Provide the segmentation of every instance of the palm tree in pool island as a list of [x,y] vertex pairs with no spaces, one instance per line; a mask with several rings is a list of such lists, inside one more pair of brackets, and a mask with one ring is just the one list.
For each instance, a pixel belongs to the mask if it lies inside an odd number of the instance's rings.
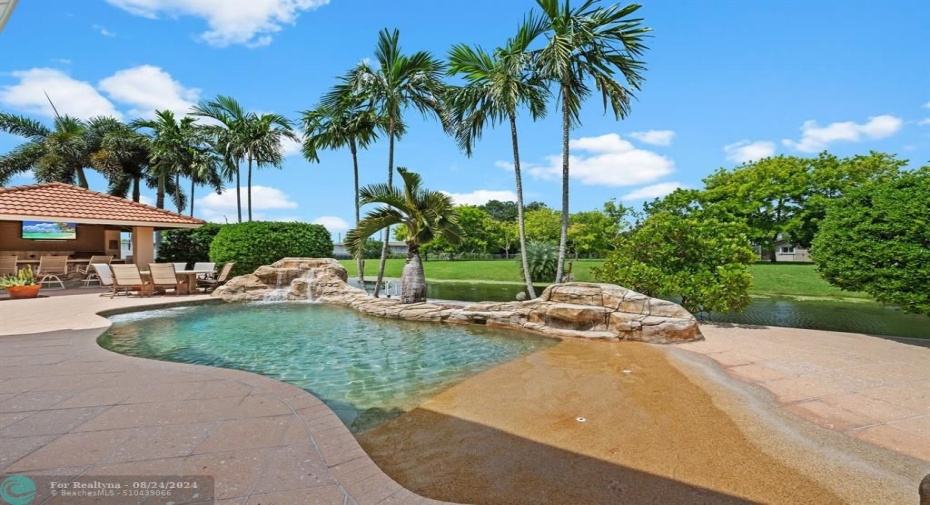
[[403,189],[384,184],[369,185],[360,190],[360,201],[363,205],[372,204],[382,204],[383,206],[368,212],[355,229],[347,231],[346,244],[352,255],[359,255],[366,240],[373,235],[394,225],[402,225],[406,228],[407,259],[402,273],[401,303],[417,303],[426,301],[426,286],[425,275],[418,249],[435,238],[440,237],[453,244],[459,243],[463,237],[463,231],[458,222],[458,216],[451,197],[443,193],[424,188],[419,174],[398,166],[397,170],[404,183]]
[[472,47],[462,44],[453,46],[449,54],[449,74],[462,76],[466,82],[465,86],[451,88],[446,96],[446,105],[449,121],[455,128],[455,137],[458,144],[470,156],[475,142],[479,139],[486,124],[509,123],[513,150],[513,164],[516,182],[518,238],[520,244],[522,269],[527,291],[531,298],[536,298],[527,258],[521,169],[516,118],[518,108],[527,106],[534,120],[545,116],[549,94],[544,81],[531,67],[531,55],[528,51],[529,44],[545,30],[545,23],[531,13],[519,27],[517,35],[508,41],[504,48],[498,48],[491,56],[478,47]]
[[[324,104],[335,105],[345,96],[355,93],[366,97],[367,104],[388,121],[386,131],[389,143],[387,187],[393,186],[394,140],[403,133],[402,111],[409,107],[415,108],[425,115],[432,113],[441,118],[441,104],[439,98],[445,89],[442,78],[445,66],[428,52],[420,51],[407,56],[402,53],[399,44],[399,31],[383,29],[379,34],[378,46],[375,52],[376,68],[363,62],[359,64],[345,76],[323,100]],[[391,232],[386,227],[374,296],[378,296],[383,276]]]
[[[586,0],[578,8],[572,8],[568,0],[537,0],[547,24],[548,43],[536,53],[537,71],[556,86],[562,111],[562,209],[561,232],[555,282],[561,282],[566,252],[569,206],[569,130],[580,124],[581,104],[591,93],[590,81],[600,94],[606,112],[608,101],[616,120],[624,119],[629,113],[634,90],[639,90],[644,79],[645,63],[639,59],[647,48],[642,41],[652,29],[642,26],[643,19],[630,17],[642,7],[636,3],[623,6],[617,4],[604,8],[598,6],[600,0]],[[622,77],[626,85],[619,83],[616,77]]]

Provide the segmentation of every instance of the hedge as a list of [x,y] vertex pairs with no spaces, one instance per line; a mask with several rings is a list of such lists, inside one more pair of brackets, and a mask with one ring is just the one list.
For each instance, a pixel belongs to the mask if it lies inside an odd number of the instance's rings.
[[162,232],[162,241],[158,251],[157,262],[184,262],[191,266],[196,262],[202,262],[209,261],[211,243],[223,225],[212,223],[208,223],[197,229],[188,229],[174,230]]
[[333,243],[329,232],[322,225],[292,222],[267,222],[255,221],[242,223],[224,225],[214,239],[210,248],[210,260],[219,263],[236,262],[232,275],[240,275],[253,272],[258,266],[267,265],[286,257],[333,257]]

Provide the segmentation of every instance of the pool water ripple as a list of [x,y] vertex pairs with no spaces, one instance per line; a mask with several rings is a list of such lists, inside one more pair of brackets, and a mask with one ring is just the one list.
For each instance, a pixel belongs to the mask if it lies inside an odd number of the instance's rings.
[[295,385],[313,393],[326,403],[353,432],[360,432],[409,410],[435,394],[464,379],[499,364],[553,345],[555,340],[524,333],[479,327],[410,322],[375,318],[344,308],[302,303],[206,305],[148,311],[112,316],[113,325],[99,340],[103,347],[125,355],[251,371]]

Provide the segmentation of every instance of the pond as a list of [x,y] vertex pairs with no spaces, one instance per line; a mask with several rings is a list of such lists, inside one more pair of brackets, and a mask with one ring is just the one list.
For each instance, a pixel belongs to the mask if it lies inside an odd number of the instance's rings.
[[[927,340],[920,345],[930,345],[930,317],[904,313],[896,308],[869,301],[847,302],[821,299],[765,298],[757,297],[742,313],[710,314],[709,320],[729,323],[787,327],[861,333],[880,336],[887,336]],[[512,301],[521,288],[518,284],[451,282],[429,282],[427,296],[434,299],[469,301]],[[546,285],[537,285],[537,295]]]
[[330,407],[353,432],[362,431],[410,410],[437,393],[464,379],[500,364],[555,344],[556,340],[526,333],[463,325],[445,325],[374,318],[346,308],[307,303],[253,303],[204,305],[147,311],[111,316],[113,326],[99,339],[100,345],[113,351],[132,356],[250,371],[298,386],[314,394]]

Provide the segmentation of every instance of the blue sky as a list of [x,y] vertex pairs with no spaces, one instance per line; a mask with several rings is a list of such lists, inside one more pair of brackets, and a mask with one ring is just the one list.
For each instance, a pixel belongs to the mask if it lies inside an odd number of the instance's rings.
[[[917,167],[930,160],[930,23],[930,3],[918,1],[646,1],[640,13],[654,30],[648,44],[646,81],[626,121],[615,121],[594,98],[583,105],[582,125],[573,131],[571,211],[592,210],[613,197],[635,205],[678,187],[699,187],[701,179],[716,169],[770,154],[814,155],[825,148],[841,156],[878,150],[897,154]],[[316,102],[342,72],[372,55],[380,28],[399,28],[404,52],[427,50],[442,58],[453,43],[479,44],[490,50],[505,41],[535,2],[520,0],[393,0],[234,0],[211,2],[192,0],[22,0],[0,36],[0,109],[49,121],[51,113],[42,92],[48,92],[61,112],[84,118],[105,113],[129,120],[165,108],[183,112],[198,100],[222,94],[234,96],[249,110],[278,112],[293,118]],[[508,129],[488,130],[471,158],[466,158],[433,120],[410,111],[408,135],[397,144],[396,163],[422,173],[429,187],[450,192],[461,203],[480,203],[490,197],[506,200],[515,190]],[[266,169],[254,173],[253,206],[256,218],[322,222],[339,238],[353,220],[351,159],[347,151],[323,152],[320,164],[309,164],[292,149],[282,170]],[[525,115],[519,118],[526,198],[559,207],[560,117],[553,102],[548,118],[534,123]],[[198,217],[219,221],[235,219],[235,192],[209,196],[203,188],[197,198]],[[360,156],[362,183],[382,182],[387,175],[387,144],[383,141]],[[21,141],[0,133],[0,153]],[[92,189],[106,190],[101,178],[91,177]],[[22,176],[11,181],[15,185],[33,182]]]

